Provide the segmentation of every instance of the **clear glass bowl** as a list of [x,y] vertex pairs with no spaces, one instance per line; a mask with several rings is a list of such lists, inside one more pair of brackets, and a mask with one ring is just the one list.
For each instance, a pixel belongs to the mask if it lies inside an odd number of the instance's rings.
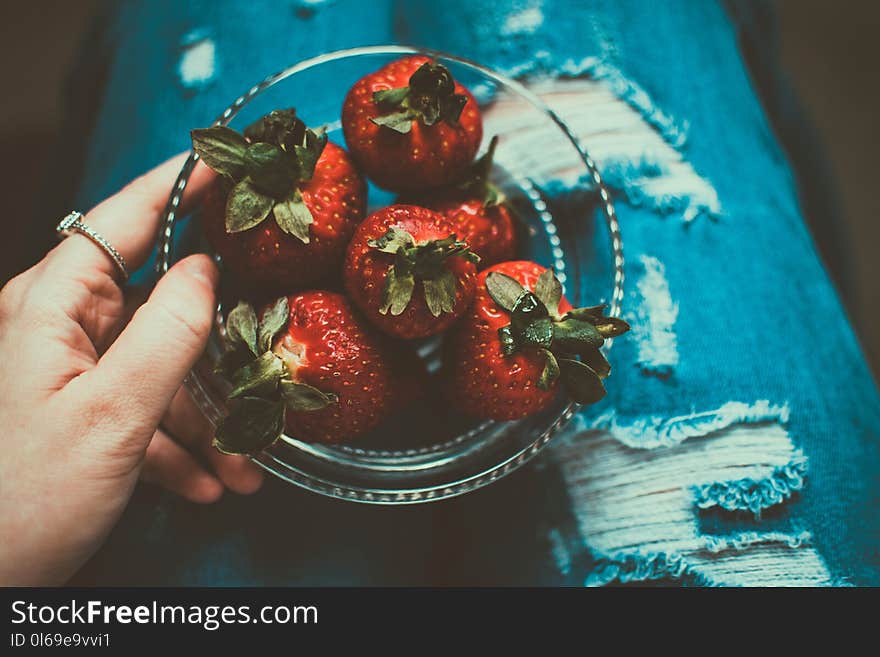
[[[623,291],[623,247],[613,205],[594,162],[565,123],[536,96],[519,83],[472,62],[446,54],[397,46],[374,46],[334,52],[298,63],[260,82],[235,100],[214,123],[240,129],[272,109],[295,106],[299,114],[311,127],[326,126],[331,140],[344,145],[339,118],[345,93],[357,79],[399,57],[419,52],[431,55],[450,69],[454,77],[472,90],[482,109],[484,120],[484,148],[493,134],[500,138],[495,157],[497,179],[524,224],[522,256],[554,269],[574,306],[608,303],[611,314],[619,314]],[[252,459],[266,470],[291,483],[330,497],[372,504],[409,504],[449,498],[485,486],[514,471],[535,456],[579,409],[561,394],[549,410],[518,421],[462,423],[461,417],[423,419],[417,431],[399,421],[348,444],[326,445],[308,443],[287,435]],[[160,238],[157,268],[163,274],[174,262],[196,251],[212,252],[189,217],[178,217],[177,207],[197,157],[193,153],[184,166],[169,199]],[[224,415],[226,382],[212,373],[214,361],[222,351],[224,305],[235,301],[222,298],[222,284],[216,324],[205,354],[186,380],[186,386],[203,413],[215,425]],[[439,366],[438,339],[418,345],[432,372]],[[370,211],[393,202],[393,196],[370,186]],[[562,185],[580,191],[555,204],[547,194]]]

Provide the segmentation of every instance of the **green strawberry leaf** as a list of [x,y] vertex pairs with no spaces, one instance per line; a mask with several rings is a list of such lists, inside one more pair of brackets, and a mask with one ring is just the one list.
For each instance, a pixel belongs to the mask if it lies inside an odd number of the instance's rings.
[[572,318],[578,320],[585,321],[593,324],[604,338],[616,337],[630,330],[629,324],[620,318],[603,316],[607,306],[603,304],[598,306],[573,309],[565,315],[565,319]]
[[446,261],[452,257],[458,257],[477,265],[480,261],[479,256],[471,250],[468,244],[464,241],[459,240],[455,234],[451,234],[446,239],[429,241],[417,246],[415,268],[417,274],[429,278],[437,277],[441,270],[446,268]]
[[439,118],[448,124],[453,126],[457,125],[462,111],[468,100],[467,96],[460,94],[455,94],[440,99]]
[[226,350],[219,358],[214,367],[214,372],[230,379],[234,373],[246,364],[254,359],[254,355],[246,345],[239,343]]
[[481,259],[479,255],[468,248],[467,246],[465,251],[454,254],[476,265],[480,263]]
[[396,254],[401,248],[405,249],[414,246],[415,242],[413,237],[406,231],[393,225],[385,234],[378,238],[373,240],[368,240],[368,245],[382,252]]
[[503,204],[507,198],[505,194],[495,185],[487,182],[482,197],[484,207],[489,208]]
[[460,257],[475,264],[479,262],[479,256],[471,251],[466,242],[461,241],[453,234],[446,238],[431,240],[418,245],[414,248],[407,250],[406,257],[410,263],[417,279],[423,280],[437,278],[447,269],[446,262],[449,257]]
[[258,349],[257,338],[258,321],[253,306],[241,300],[229,314],[226,321],[226,338],[230,345],[245,345],[255,357],[262,352]]
[[562,298],[562,288],[552,271],[547,270],[538,278],[534,294],[524,289],[513,279],[496,272],[490,273],[486,278],[487,289],[496,303],[511,312],[511,324],[498,330],[501,352],[507,357],[521,349],[537,347],[547,358],[536,386],[548,391],[557,377],[561,379],[570,397],[580,404],[591,404],[603,398],[606,393],[602,380],[610,375],[611,367],[600,349],[606,338],[626,332],[630,328],[627,323],[617,318],[604,316],[605,305],[574,309],[559,319],[558,306]]
[[452,313],[454,307],[456,291],[456,280],[454,275],[448,269],[443,271],[439,277],[432,279],[427,279],[423,280],[423,285],[426,304],[429,310],[434,317],[438,317],[441,313]]
[[546,349],[541,349],[546,358],[545,365],[539,378],[537,385],[540,389],[546,391],[550,390],[553,384],[559,376],[560,372],[560,368],[556,358],[552,352]]
[[409,94],[410,88],[407,86],[398,88],[376,91],[372,94],[372,98],[375,103],[388,107],[393,107],[400,106]]
[[409,110],[397,112],[388,115],[375,117],[370,119],[374,124],[386,127],[395,131],[401,134],[408,134],[412,128],[412,123],[416,116]]
[[581,354],[588,350],[594,350],[603,345],[604,338],[595,326],[589,322],[568,318],[554,323],[552,329],[553,346],[555,350],[576,354]]
[[416,71],[412,75],[409,80],[410,92],[406,104],[420,112],[422,123],[429,126],[441,119],[451,125],[456,125],[462,110],[467,101],[467,96],[460,94],[455,94],[455,82],[449,70],[444,65],[433,62],[426,62]]
[[279,147],[273,144],[259,142],[250,145],[246,152],[246,171],[256,188],[261,192],[276,199],[282,198],[288,195],[292,187],[296,185],[298,177],[298,171],[286,153]]
[[446,265],[447,259],[454,256],[461,257],[472,262],[478,261],[478,256],[470,251],[466,243],[458,241],[455,235],[418,244],[409,233],[395,226],[378,238],[367,241],[370,246],[382,252],[394,255],[394,264],[388,269],[380,312],[385,315],[390,309],[393,315],[401,315],[411,299],[416,281],[421,281],[427,307],[433,316],[437,317],[444,312],[453,312],[456,290],[456,278]]
[[261,193],[247,177],[236,184],[231,191],[227,200],[225,217],[226,231],[230,233],[242,232],[258,225],[267,217],[274,204],[274,199]]
[[382,302],[379,312],[384,315],[390,311],[393,316],[397,316],[402,314],[411,300],[415,284],[415,280],[412,274],[399,275],[396,268],[393,264],[387,270]]
[[535,294],[538,298],[545,306],[551,315],[556,316],[562,296],[562,287],[552,270],[548,269],[541,274],[537,281],[535,289]]
[[284,232],[295,237],[305,244],[310,244],[309,228],[314,222],[314,217],[303,199],[299,189],[295,189],[292,195],[274,204],[274,215],[277,224]]
[[483,206],[487,208],[502,204],[507,199],[499,188],[490,182],[490,176],[492,169],[495,152],[498,142],[498,135],[491,139],[486,153],[470,166],[468,174],[457,187],[467,195],[482,199]]
[[548,317],[544,317],[531,320],[517,327],[517,322],[512,323],[514,334],[517,340],[518,345],[523,346],[537,346],[545,349],[549,349],[553,342],[553,321]]
[[580,354],[582,362],[589,366],[602,379],[606,378],[610,375],[611,369],[611,365],[599,349],[588,349]]
[[372,99],[384,110],[396,109],[399,111],[370,119],[374,124],[387,127],[403,134],[410,133],[413,120],[419,120],[424,126],[431,126],[441,120],[453,126],[457,124],[464,106],[468,99],[466,95],[454,93],[455,83],[449,70],[443,65],[427,62],[410,76],[409,86],[373,92]]
[[277,109],[272,111],[247,127],[244,132],[244,136],[252,143],[264,142],[278,146],[290,152],[294,145],[303,143],[306,127],[303,121],[297,118],[295,108],[288,109]]
[[441,116],[441,105],[439,99],[428,97],[421,97],[417,105],[419,110],[421,122],[427,126],[432,126],[440,120]]
[[240,368],[230,379],[234,389],[228,394],[229,399],[245,396],[267,396],[277,389],[284,371],[284,365],[280,358],[270,351],[266,351],[261,356]]
[[599,401],[605,396],[606,391],[598,374],[586,364],[572,359],[559,358],[560,376],[566,391],[572,400],[580,404],[591,404]]
[[571,310],[566,313],[565,318],[572,318],[593,323],[593,320],[599,320],[603,319],[604,313],[608,305],[603,304],[598,306],[577,308]]
[[210,128],[191,130],[191,137],[194,150],[205,163],[210,168],[220,174],[236,180],[241,179],[245,174],[245,155],[248,145],[244,137],[235,131],[225,126],[215,126]]
[[519,299],[526,291],[520,283],[511,277],[498,272],[492,272],[487,275],[486,282],[486,287],[488,292],[491,297],[500,307],[509,312],[513,311]]
[[283,432],[286,408],[284,403],[253,397],[244,397],[233,402],[230,413],[218,425],[213,443],[214,447],[226,454],[256,454],[270,446],[279,439]]
[[231,412],[218,424],[213,445],[221,452],[231,454],[254,454],[269,446],[282,435],[287,405],[297,411],[318,410],[338,401],[336,395],[322,392],[308,385],[292,381],[283,360],[270,350],[274,336],[283,330],[289,320],[289,307],[287,297],[279,297],[264,313],[259,322],[252,305],[241,301],[229,314],[226,324],[226,336],[230,347],[220,358],[215,369],[230,381],[232,387],[227,399]]
[[309,412],[323,409],[332,404],[338,402],[338,397],[332,393],[325,393],[312,386],[299,382],[295,382],[288,380],[281,380],[281,396],[283,401],[291,410],[299,412]]
[[257,345],[260,351],[266,352],[270,350],[273,339],[288,323],[289,319],[289,306],[287,297],[280,297],[276,302],[265,311],[259,325],[257,333]]
[[623,334],[630,330],[630,325],[624,320],[614,317],[603,317],[593,322],[599,333],[605,338],[615,337]]
[[[507,354],[512,353],[522,348],[530,347],[548,350],[551,346],[553,338],[553,322],[543,304],[533,293],[521,288],[521,292],[513,306],[511,313],[511,324],[504,330],[499,332],[499,337],[502,342],[502,351]],[[515,288],[509,283],[500,278],[493,280],[493,287],[497,286],[495,292],[506,303],[512,298]],[[507,277],[510,281],[515,280]]]
[[314,171],[318,161],[327,143],[328,139],[325,129],[322,129],[317,132],[308,129],[305,134],[305,145],[295,145],[293,148],[298,164],[300,181],[308,181],[313,177]]
[[454,81],[450,72],[446,67],[433,61],[429,61],[422,64],[411,76],[409,80],[410,86],[415,93],[421,94],[448,95],[454,93]]

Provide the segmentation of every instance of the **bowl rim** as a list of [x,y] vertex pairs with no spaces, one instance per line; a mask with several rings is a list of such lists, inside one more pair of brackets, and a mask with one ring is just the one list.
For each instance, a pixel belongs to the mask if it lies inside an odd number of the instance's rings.
[[[587,170],[598,194],[613,253],[613,271],[612,292],[609,298],[609,314],[619,315],[623,299],[624,267],[623,245],[618,219],[611,196],[593,159],[567,123],[538,96],[520,82],[469,59],[436,50],[392,44],[357,47],[333,51],[305,59],[268,76],[238,97],[213,121],[212,126],[227,125],[250,100],[272,86],[296,74],[325,63],[365,55],[408,55],[419,54],[455,63],[472,69],[521,96],[553,121],[576,150]],[[500,479],[530,461],[570,419],[581,406],[569,401],[551,424],[533,440],[503,460],[479,472],[451,482],[403,489],[370,487],[333,482],[284,462],[267,450],[249,458],[259,466],[282,479],[313,492],[335,498],[369,504],[390,505],[413,504],[451,498],[482,487]],[[162,217],[155,270],[160,276],[169,269],[174,227],[178,209],[190,175],[200,157],[192,150],[172,188]],[[214,426],[221,415],[196,372],[192,369],[184,381],[184,385],[204,413],[209,406],[215,417],[207,417]],[[314,458],[317,450],[308,444],[285,435],[281,439],[290,448],[299,449]],[[608,339],[604,349],[610,349],[612,340]]]

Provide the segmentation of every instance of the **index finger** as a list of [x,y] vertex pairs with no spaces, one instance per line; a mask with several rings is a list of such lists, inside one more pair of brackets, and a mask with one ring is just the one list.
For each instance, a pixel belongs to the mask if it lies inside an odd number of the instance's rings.
[[[130,272],[141,266],[146,260],[155,243],[162,214],[180,172],[190,153],[186,152],[172,158],[134,180],[117,193],[102,202],[85,215],[85,223],[102,235],[123,257]],[[54,248],[49,257],[60,266],[76,268],[95,267],[113,276],[117,274],[114,262],[101,248],[84,236],[73,235]],[[217,175],[199,161],[195,166],[185,186],[182,201],[177,211],[183,215],[193,207]]]

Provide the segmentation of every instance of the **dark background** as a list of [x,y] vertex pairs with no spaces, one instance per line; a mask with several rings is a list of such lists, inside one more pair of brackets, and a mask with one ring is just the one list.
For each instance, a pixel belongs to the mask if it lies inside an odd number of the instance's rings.
[[[781,41],[779,56],[791,84],[801,100],[831,164],[837,190],[839,229],[847,238],[851,284],[845,301],[876,374],[880,372],[880,259],[873,254],[880,244],[880,197],[877,193],[878,155],[880,148],[880,85],[878,81],[877,36],[880,32],[880,3],[870,0],[829,1],[815,0],[767,0],[776,8]],[[53,148],[62,118],[61,94],[64,79],[99,0],[31,0],[27,2],[2,1],[0,12],[0,78],[4,95],[0,111],[0,156],[3,160],[0,190],[7,232],[0,241],[0,282],[27,265],[27,250],[21,247],[22,227],[32,221],[56,221],[56,217],[37,216],[35,200],[48,183],[46,169],[58,170]],[[75,171],[76,161],[68,164]]]

